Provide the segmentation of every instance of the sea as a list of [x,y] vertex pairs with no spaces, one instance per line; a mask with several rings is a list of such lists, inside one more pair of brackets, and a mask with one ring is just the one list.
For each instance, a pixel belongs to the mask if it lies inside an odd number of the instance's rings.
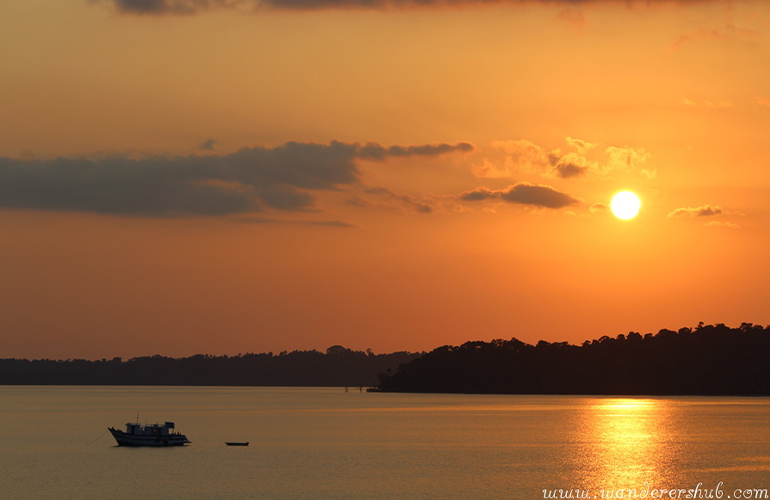
[[[770,399],[722,397],[600,397],[516,395],[464,395],[372,393],[350,388],[31,386],[0,386],[0,499],[438,499],[649,498],[770,498]],[[193,442],[183,447],[157,448],[119,448],[106,428],[138,421],[143,424],[170,421]],[[245,447],[226,447],[228,441],[249,442]]]

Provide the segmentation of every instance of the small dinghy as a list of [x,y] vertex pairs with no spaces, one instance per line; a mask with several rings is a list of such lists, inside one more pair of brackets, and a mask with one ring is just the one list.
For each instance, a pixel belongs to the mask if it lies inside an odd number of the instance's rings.
[[225,444],[228,446],[248,446],[249,444],[249,442],[226,442]]

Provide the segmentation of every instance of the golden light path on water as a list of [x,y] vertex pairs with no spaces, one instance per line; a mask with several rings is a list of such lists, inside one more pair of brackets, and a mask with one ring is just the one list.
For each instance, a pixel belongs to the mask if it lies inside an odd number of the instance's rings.
[[[675,430],[671,424],[675,417],[672,413],[676,411],[668,401],[651,399],[613,399],[590,400],[581,415],[572,440],[576,447],[571,455],[576,462],[575,469],[579,477],[573,478],[574,484],[597,493],[601,490],[616,492],[614,497],[629,498],[629,491],[635,490],[639,495],[647,487],[659,487],[666,484],[677,483],[680,478],[672,476],[681,449]],[[622,496],[617,495],[623,490]]]

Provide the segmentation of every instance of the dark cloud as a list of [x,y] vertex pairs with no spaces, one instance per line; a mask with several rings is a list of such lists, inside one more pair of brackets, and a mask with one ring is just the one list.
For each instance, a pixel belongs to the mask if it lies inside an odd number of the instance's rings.
[[445,144],[440,144],[426,145],[403,147],[404,146],[391,146],[388,150],[387,155],[391,157],[416,156],[431,156],[454,152],[468,152],[473,151],[474,147],[469,143],[459,143],[455,145]]
[[501,198],[505,201],[511,203],[517,203],[556,209],[562,208],[579,203],[579,200],[566,193],[561,192],[550,186],[544,185],[534,185],[527,183],[518,183],[502,193]]
[[413,146],[401,146],[395,145],[386,148],[375,143],[368,143],[361,147],[359,153],[361,158],[376,160],[382,160],[391,157],[430,156],[435,156],[453,152],[468,152],[473,151],[474,147],[471,143],[462,142],[453,145],[444,143]]
[[[120,11],[138,14],[191,14],[217,8],[238,8],[255,9],[259,8],[297,10],[348,9],[367,9],[380,10],[416,7],[469,6],[491,4],[520,4],[543,3],[568,6],[572,6],[592,3],[643,4],[686,3],[701,3],[710,0],[108,0],[113,2]],[[584,23],[581,12],[562,12],[561,17],[578,24]]]
[[558,176],[562,178],[569,178],[578,177],[584,175],[588,170],[587,164],[581,164],[566,157],[564,157],[557,162],[554,168]]
[[478,188],[472,191],[460,195],[460,200],[473,202],[491,199],[498,199],[510,203],[514,203],[546,208],[559,209],[580,203],[580,200],[566,193],[561,192],[550,186],[544,185],[535,185],[525,182],[521,182],[502,190],[491,190],[487,188]]
[[199,147],[199,149],[204,150],[208,150],[212,151],[215,149],[215,145],[216,141],[213,139],[208,139],[202,143]]
[[348,228],[353,228],[358,227],[354,225],[343,221],[333,220],[327,221],[308,221],[307,224],[310,225],[316,225],[333,227]]
[[460,195],[460,199],[464,201],[468,201],[472,202],[485,200],[499,198],[502,191],[493,191],[487,188],[481,187],[469,192],[464,193]]
[[[231,7],[240,4],[248,3],[241,0],[232,1],[224,0],[112,0],[116,6],[120,11],[140,14],[192,14],[215,7]],[[255,4],[258,2],[249,2]]]
[[379,195],[381,194],[394,195],[389,189],[382,187],[374,187],[372,188],[368,188],[364,189],[364,193],[369,194],[374,194]]
[[363,199],[357,196],[352,196],[354,197],[347,198],[345,201],[346,204],[360,208],[369,206],[369,203],[367,202]]
[[668,217],[674,218],[675,217],[707,217],[723,215],[725,212],[723,208],[718,206],[705,205],[694,208],[688,207],[679,208],[668,214]]
[[[290,142],[275,148],[244,148],[231,154],[178,157],[155,157],[132,159],[117,156],[94,159],[88,158],[60,158],[28,161],[0,157],[0,208],[82,211],[110,214],[146,216],[215,215],[254,213],[269,208],[281,210],[307,210],[312,208],[314,201],[312,190],[336,190],[358,181],[359,174],[355,161],[370,157],[365,148],[377,147],[390,151],[380,145],[334,142],[323,144]],[[460,150],[465,146],[427,146],[395,146],[399,149],[425,155]]]
[[267,218],[250,215],[244,215],[242,216],[234,217],[230,220],[247,224],[271,224],[279,222],[274,219]]

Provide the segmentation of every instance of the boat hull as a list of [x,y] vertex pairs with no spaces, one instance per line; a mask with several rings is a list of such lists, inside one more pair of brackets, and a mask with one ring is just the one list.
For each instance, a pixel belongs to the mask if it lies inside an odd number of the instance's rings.
[[145,446],[154,447],[181,446],[191,442],[184,435],[180,434],[158,435],[151,435],[129,434],[123,431],[109,427],[109,429],[119,446],[130,446],[134,447]]

